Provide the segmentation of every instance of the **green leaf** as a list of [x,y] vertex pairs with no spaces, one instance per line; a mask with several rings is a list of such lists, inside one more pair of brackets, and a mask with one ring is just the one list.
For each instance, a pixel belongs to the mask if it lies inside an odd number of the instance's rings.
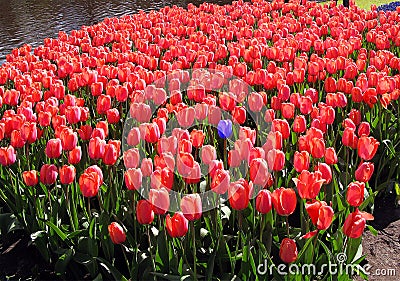
[[68,238],[66,234],[58,227],[53,223],[49,221],[44,222],[52,229],[53,229],[58,236],[59,236],[62,241],[64,241]]
[[65,273],[67,267],[74,253],[74,251],[73,249],[69,249],[62,255],[61,255],[55,265],[55,272],[60,275]]
[[109,272],[113,276],[115,280],[128,281],[114,266],[104,259],[99,257],[96,257],[96,258],[99,262],[101,266]]
[[348,244],[346,252],[348,262],[352,262],[353,260],[359,256],[361,256],[362,250],[362,243],[361,245],[362,236],[358,237],[360,238],[349,238],[348,240]]
[[177,275],[166,274],[158,273],[151,273],[154,275],[170,281],[177,281],[190,280],[190,275],[181,276]]
[[378,231],[372,226],[371,225],[367,225],[368,228],[373,235],[376,236],[378,235]]
[[164,228],[159,234],[157,238],[157,243],[156,262],[157,262],[162,265],[162,268],[166,270],[168,270],[169,266],[169,262],[168,243],[165,238],[166,233]]
[[50,253],[48,248],[47,237],[47,233],[44,231],[38,231],[36,232],[31,234],[31,239],[34,245],[36,245],[37,248],[42,256],[45,260],[46,262],[50,262]]

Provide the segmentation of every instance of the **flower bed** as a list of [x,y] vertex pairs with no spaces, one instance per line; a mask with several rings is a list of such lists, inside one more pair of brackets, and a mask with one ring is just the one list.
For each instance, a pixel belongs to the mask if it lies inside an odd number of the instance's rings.
[[[302,4],[256,0],[251,3],[241,1],[222,6],[205,3],[199,7],[189,4],[188,8],[166,7],[158,11],[108,19],[94,26],[85,26],[68,34],[60,32],[57,39],[46,39],[43,45],[33,50],[27,45],[13,51],[0,69],[1,120],[0,124],[1,234],[21,229],[27,232],[45,260],[52,263],[57,274],[64,278],[113,278],[119,280],[175,280],[183,278],[203,280],[231,280],[236,276],[243,280],[313,280],[325,277],[330,280],[335,276],[345,279],[357,274],[367,277],[360,264],[364,259],[360,246],[363,233],[370,219],[375,196],[382,190],[396,189],[399,175],[399,131],[400,59],[399,12],[366,11],[353,6],[349,9],[330,3],[323,6],[313,2]],[[346,266],[346,270],[332,272],[328,264]]]

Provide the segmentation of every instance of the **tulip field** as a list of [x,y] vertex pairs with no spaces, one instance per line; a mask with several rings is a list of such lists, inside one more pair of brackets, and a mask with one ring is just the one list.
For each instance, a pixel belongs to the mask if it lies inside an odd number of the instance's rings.
[[[12,51],[0,69],[0,237],[8,237],[16,231],[23,231],[58,278],[69,280],[351,280],[356,276],[367,280],[369,276],[361,267],[368,257],[362,251],[361,242],[365,231],[377,232],[372,226],[375,197],[390,190],[400,195],[400,103],[400,11],[378,11],[375,4],[367,11],[352,4],[349,9],[333,2],[322,4],[309,1],[273,1],[255,0],[246,3],[240,0],[224,6],[207,3],[180,8],[176,6],[114,18],[67,33],[59,31],[58,38],[48,38],[37,48],[25,45]],[[307,273],[287,269],[312,264],[315,270]],[[331,272],[330,263],[353,269]]]

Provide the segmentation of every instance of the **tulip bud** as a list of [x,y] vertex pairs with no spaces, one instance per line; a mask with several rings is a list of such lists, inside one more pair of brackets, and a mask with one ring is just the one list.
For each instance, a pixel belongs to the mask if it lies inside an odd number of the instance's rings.
[[109,234],[111,239],[114,244],[120,244],[124,243],[126,239],[126,235],[125,232],[121,226],[116,222],[112,222],[108,227]]
[[271,192],[265,188],[258,193],[256,200],[256,207],[257,211],[263,214],[265,214],[271,211],[272,207],[272,203]]
[[37,172],[36,170],[32,170],[30,171],[24,171],[23,174],[22,174],[25,185],[30,186],[35,186],[38,182],[38,177]]
[[172,217],[168,214],[166,217],[166,227],[168,234],[172,237],[181,237],[185,236],[188,230],[188,221],[182,213],[183,212],[176,212]]
[[139,200],[136,207],[136,217],[137,219],[140,224],[150,224],[153,222],[154,218],[154,214],[153,207],[149,201],[145,200]]
[[284,238],[281,243],[280,248],[279,255],[282,261],[286,263],[291,263],[295,261],[296,261],[298,253],[296,244],[294,240],[288,238]]

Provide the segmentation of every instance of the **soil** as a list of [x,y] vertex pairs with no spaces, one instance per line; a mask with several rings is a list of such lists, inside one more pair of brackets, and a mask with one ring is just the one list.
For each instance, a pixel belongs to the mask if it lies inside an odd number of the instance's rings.
[[57,276],[52,271],[52,267],[44,261],[34,245],[29,245],[30,239],[23,231],[17,231],[0,239],[0,280],[56,280]]
[[371,224],[378,231],[378,235],[374,236],[369,230],[364,233],[362,244],[363,246],[363,254],[367,254],[366,262],[370,266],[369,273],[369,280],[376,281],[400,281],[400,207],[395,206],[395,197],[391,195],[384,198],[377,198],[375,205],[374,215],[375,219]]

